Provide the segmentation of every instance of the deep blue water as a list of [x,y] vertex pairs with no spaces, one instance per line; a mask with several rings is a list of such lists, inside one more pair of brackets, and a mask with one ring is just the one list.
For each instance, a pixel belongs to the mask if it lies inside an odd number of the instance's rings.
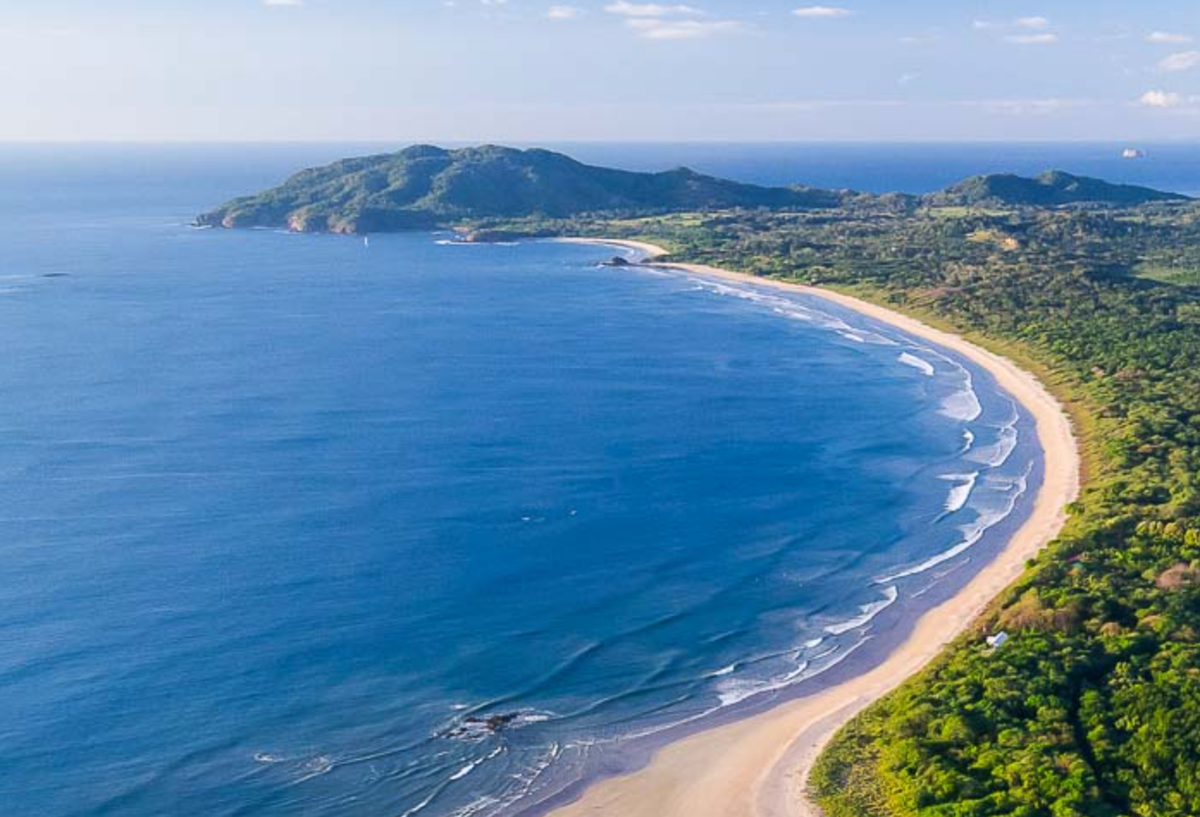
[[[429,234],[351,238],[189,229],[192,214],[339,149],[306,147],[5,148],[0,153],[0,601],[0,812],[45,815],[479,815],[512,813],[616,764],[624,750],[780,696],[896,636],[918,607],[966,579],[1022,517],[1041,478],[1032,428],[983,371],[819,300],[677,275],[596,267],[611,250],[551,243],[469,247]],[[495,733],[476,722],[495,715],[504,723]]]

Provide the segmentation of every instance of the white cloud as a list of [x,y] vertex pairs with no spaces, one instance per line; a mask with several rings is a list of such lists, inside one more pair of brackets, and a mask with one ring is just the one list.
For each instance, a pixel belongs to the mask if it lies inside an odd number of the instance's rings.
[[690,20],[675,20],[646,17],[627,19],[626,24],[636,32],[638,36],[646,39],[661,40],[703,39],[719,34],[739,31],[744,29],[744,24],[735,20],[706,21]]
[[1155,31],[1148,34],[1145,38],[1147,42],[1163,44],[1185,44],[1193,42],[1193,38],[1190,35],[1160,31]]
[[1139,99],[1139,103],[1145,106],[1159,108],[1168,108],[1177,107],[1185,102],[1185,99],[1178,93],[1159,90],[1151,90],[1143,94]]
[[614,14],[637,18],[661,18],[682,15],[702,15],[701,10],[685,5],[663,5],[651,3],[643,4],[632,3],[625,0],[619,0],[606,6],[605,11]]
[[304,5],[304,0],[262,0],[263,5],[270,7],[296,7]]
[[1043,29],[1049,26],[1049,20],[1041,16],[1029,16],[1019,18],[1014,21],[1013,25],[1020,28],[1033,29]]
[[818,5],[796,8],[792,14],[800,18],[813,19],[825,19],[845,17],[854,13],[848,8]]
[[562,21],[576,19],[583,14],[583,10],[574,6],[560,5],[550,6],[545,15],[548,19]]
[[1049,19],[1043,16],[1026,16],[1007,21],[996,21],[977,19],[972,22],[972,26],[975,30],[984,31],[995,31],[999,34],[1010,32],[1002,38],[1008,42],[1022,45],[1039,44],[1049,44],[1059,41],[1059,36],[1055,33],[1046,30],[1050,25]]
[[701,39],[720,34],[744,30],[746,25],[738,20],[693,19],[709,17],[706,13],[695,7],[680,4],[668,5],[653,3],[632,3],[627,0],[616,0],[605,7],[606,12],[626,17],[625,24],[641,38],[656,40],[680,40]]
[[1158,70],[1170,73],[1189,70],[1200,64],[1200,51],[1192,51],[1174,53],[1162,59],[1158,64]]
[[1096,104],[1094,100],[1066,98],[1043,98],[1039,99],[990,99],[961,101],[955,104],[961,107],[978,109],[988,114],[1013,117],[1047,116],[1069,111],[1092,107]]
[[1043,45],[1057,43],[1060,39],[1056,33],[1048,33],[1028,34],[1017,34],[1004,37],[1005,42],[1020,45]]

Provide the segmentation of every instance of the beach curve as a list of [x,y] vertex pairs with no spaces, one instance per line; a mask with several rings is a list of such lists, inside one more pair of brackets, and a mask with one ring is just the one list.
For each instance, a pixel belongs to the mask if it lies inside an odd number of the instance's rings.
[[[993,598],[1020,576],[1027,561],[1059,534],[1067,518],[1065,507],[1079,495],[1081,464],[1077,443],[1066,411],[1035,377],[1001,356],[907,316],[854,297],[817,288],[702,265],[670,262],[656,266],[812,295],[843,306],[954,351],[990,372],[1002,388],[1022,405],[1034,420],[1044,461],[1044,479],[1029,516],[996,557],[951,598],[921,615],[906,639],[873,668],[860,675],[745,719],[699,732],[662,747],[644,768],[623,776],[603,779],[585,789],[577,800],[551,812],[552,817],[817,817],[822,812],[805,797],[804,786],[813,763],[834,733],[852,717],[924,667],[973,622]],[[614,246],[636,252],[641,261],[668,254],[664,249],[648,242],[603,239],[573,238],[560,241]]]

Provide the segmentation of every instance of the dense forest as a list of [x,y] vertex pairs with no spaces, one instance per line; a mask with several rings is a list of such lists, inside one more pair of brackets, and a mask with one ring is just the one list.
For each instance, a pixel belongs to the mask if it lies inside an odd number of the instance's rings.
[[[813,773],[809,788],[830,817],[1107,817],[1112,814],[1175,817],[1200,814],[1200,287],[1200,206],[1158,201],[1125,208],[978,208],[876,201],[869,206],[789,214],[761,210],[610,220],[537,220],[472,225],[479,235],[564,234],[641,238],[669,247],[672,257],[841,289],[957,330],[1035,371],[1070,408],[1085,447],[1086,486],[1063,533],[972,627],[923,672],[855,719],[832,742]],[[1001,648],[989,651],[981,636],[1003,629],[1012,636]]]
[[451,150],[419,144],[397,152],[345,159],[326,166],[303,170],[272,189],[238,198],[196,218],[202,226],[285,228],[302,232],[370,233],[444,227],[464,218],[531,216],[556,217],[599,212],[654,212],[741,207],[808,209],[838,206],[855,194],[800,187],[764,187],[712,177],[683,168],[649,174],[587,165],[560,153],[539,149],[522,150],[492,145]]
[[563,154],[541,149],[522,150],[491,145],[450,150],[428,145],[416,145],[397,152],[352,158],[298,172],[275,188],[238,198],[196,218],[197,225],[228,228],[251,227],[284,228],[301,232],[369,233],[449,227],[465,219],[500,218],[562,218],[587,214],[654,214],[751,208],[796,212],[834,208],[913,209],[921,204],[1062,206],[1087,202],[1121,206],[1184,198],[1170,193],[1051,171],[1031,179],[1003,173],[973,177],[925,198],[901,194],[877,195],[799,186],[765,187],[708,176],[684,167],[658,172],[637,172],[586,165]]

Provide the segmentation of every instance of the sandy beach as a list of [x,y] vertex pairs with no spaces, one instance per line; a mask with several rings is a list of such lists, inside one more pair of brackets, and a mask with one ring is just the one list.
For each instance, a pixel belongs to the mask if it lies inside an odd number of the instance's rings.
[[[661,748],[646,767],[629,775],[603,780],[588,788],[579,800],[553,812],[554,817],[790,817],[819,815],[819,811],[805,800],[803,788],[813,762],[829,738],[852,716],[921,669],[973,621],[988,603],[1023,572],[1024,563],[1057,535],[1066,520],[1065,506],[1078,495],[1081,461],[1067,413],[1038,380],[1006,359],[947,332],[937,330],[909,317],[856,298],[811,287],[766,279],[701,265],[669,264],[664,266],[700,274],[813,295],[847,307],[963,355],[992,373],[1001,387],[1021,403],[1034,418],[1044,457],[1044,480],[1029,517],[996,557],[950,599],[919,618],[911,634],[876,667],[850,680],[747,719],[703,731]],[[564,239],[576,243],[604,244],[633,250],[647,258],[667,254],[662,248],[643,242],[588,239]]]

